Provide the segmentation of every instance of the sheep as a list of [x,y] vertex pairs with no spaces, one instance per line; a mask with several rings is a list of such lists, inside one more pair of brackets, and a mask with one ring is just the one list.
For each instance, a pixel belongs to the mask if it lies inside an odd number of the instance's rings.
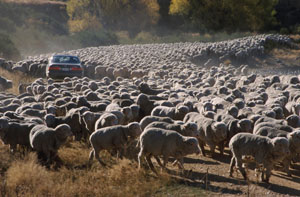
[[271,139],[275,137],[286,137],[287,139],[287,135],[291,132],[289,132],[275,128],[266,126],[262,127],[253,133],[254,134],[262,136],[265,136],[271,138]]
[[8,89],[12,88],[13,85],[12,81],[5,78],[1,76],[0,77],[0,91],[4,91]]
[[161,128],[161,129],[177,131],[179,133],[184,136],[187,136],[199,138],[200,136],[200,134],[197,125],[194,123],[189,122],[182,125],[180,124],[172,124],[164,122],[160,122],[156,121],[158,122],[153,122],[146,127],[145,130],[146,130],[149,128]]
[[296,128],[300,127],[300,119],[298,115],[293,114],[289,116],[286,118],[286,120],[288,125],[294,128]]
[[150,95],[156,95],[161,93],[165,91],[166,90],[159,90],[150,88],[148,84],[143,82],[139,84],[139,87],[138,87],[141,92],[142,93]]
[[[119,117],[118,120],[119,118],[119,124],[120,124],[124,125],[129,123],[133,118],[133,115],[130,107],[126,107],[122,108],[117,104],[116,103],[112,103],[110,104],[106,107],[106,111],[108,112],[112,112],[113,113]],[[120,115],[114,113],[118,113],[116,112],[118,111],[122,112],[123,116],[121,118]]]
[[289,142],[289,148],[290,154],[286,155],[286,156],[283,160],[283,167],[288,176],[291,176],[291,173],[289,169],[290,164],[293,158],[296,157],[297,154],[300,154],[300,131],[298,130],[296,130],[292,132],[287,134],[287,138]]
[[256,133],[260,128],[265,127],[272,127],[277,129],[282,130],[289,132],[292,132],[294,130],[291,126],[280,124],[278,124],[270,122],[262,122],[254,126],[253,131],[253,133]]
[[29,137],[31,146],[39,155],[43,155],[45,156],[46,164],[50,164],[55,157],[57,156],[57,152],[61,145],[65,143],[68,137],[73,135],[73,134],[69,125],[65,124],[61,124],[54,128],[50,128],[44,125],[37,125],[31,129]]
[[117,125],[99,129],[95,130],[90,136],[89,140],[92,147],[92,150],[90,151],[89,158],[89,162],[93,161],[94,156],[102,166],[103,166],[107,165],[101,160],[99,156],[99,152],[102,150],[117,150],[121,155],[121,151],[126,148],[126,144],[133,139],[139,136],[142,132],[139,123],[135,122],[131,123],[127,124],[129,125]]
[[175,120],[183,120],[185,116],[189,111],[188,107],[184,106],[169,107],[163,106],[157,106],[152,110],[151,115],[154,116],[169,117]]
[[[162,167],[165,168],[167,163],[170,156],[174,157],[178,162],[178,167],[184,169],[183,162],[183,157],[186,155],[195,153],[198,154],[200,153],[200,149],[198,141],[195,137],[189,137],[183,136],[176,131],[160,129],[161,128],[147,128],[140,136],[139,141],[140,151],[138,155],[139,170],[141,167],[142,158],[145,157],[148,164],[152,171],[156,173],[156,171],[151,161],[151,157],[154,156]],[[158,156],[163,156],[163,166],[160,162]]]
[[260,123],[266,123],[266,122],[270,123],[279,124],[286,125],[287,123],[287,121],[283,120],[278,120],[270,117],[264,116],[261,117],[255,121],[254,126],[258,125]]
[[29,136],[30,131],[35,125],[36,124],[28,123],[10,122],[6,119],[4,118],[0,118],[0,137],[1,139],[4,144],[8,144],[10,147],[10,152],[13,153],[16,151],[17,145],[19,145],[23,146],[28,149],[29,147],[30,149]]
[[225,141],[227,138],[228,134],[226,125],[222,122],[217,122],[209,118],[205,118],[196,121],[197,124],[200,131],[199,143],[203,156],[205,156],[204,144],[207,144],[210,148],[210,149],[212,156],[214,155],[215,151],[215,147],[218,146],[219,148],[220,154],[223,155]]
[[143,131],[147,126],[148,125],[152,123],[153,122],[159,121],[158,122],[174,123],[174,120],[168,117],[151,116],[150,116],[148,116],[144,117],[140,122],[141,128]]
[[0,107],[0,113],[4,113],[8,111],[12,111],[12,112],[16,111],[16,109],[20,107],[20,104],[8,104],[10,105]]
[[289,169],[290,163],[293,158],[298,154],[300,153],[300,131],[298,130],[296,130],[290,133],[285,131],[270,127],[262,127],[262,128],[258,130],[255,134],[262,136],[265,136],[271,139],[272,139],[276,137],[284,137],[288,139],[289,143],[289,148],[290,154],[286,155],[283,160],[283,167],[288,176],[291,176],[291,173]]
[[271,175],[271,171],[275,162],[282,160],[285,155],[289,154],[289,143],[287,139],[283,137],[277,137],[273,139],[270,139],[266,137],[260,136],[254,134],[244,133],[240,133],[231,138],[229,143],[229,147],[232,153],[232,158],[230,164],[229,176],[232,176],[233,171],[233,167],[236,166],[242,174],[246,181],[247,177],[245,170],[242,166],[242,156],[250,156],[254,157],[256,164],[263,164],[263,167],[266,168],[266,178],[264,175],[264,170],[262,173],[261,178],[263,182],[268,182]]
[[139,121],[144,117],[150,115],[152,111],[155,106],[154,101],[150,100],[148,96],[142,93],[140,94],[139,94],[136,100],[137,105],[140,107],[139,113],[140,115],[140,117],[138,121]]
[[111,126],[117,125],[119,121],[117,116],[112,113],[103,113],[95,123],[95,127],[94,128],[95,130],[106,127]]
[[61,124],[65,124],[69,125],[74,136],[76,141],[80,141],[83,136],[84,132],[84,124],[79,113],[79,112],[75,113],[66,115],[68,116],[60,117],[56,117],[52,114],[47,114],[44,119],[47,126],[51,128],[54,128]]
[[223,122],[227,125],[228,133],[226,141],[229,143],[230,140],[235,134],[244,132],[245,133],[252,133],[253,129],[251,120],[244,118],[240,120],[236,119],[232,119],[227,122],[227,120],[223,120]]

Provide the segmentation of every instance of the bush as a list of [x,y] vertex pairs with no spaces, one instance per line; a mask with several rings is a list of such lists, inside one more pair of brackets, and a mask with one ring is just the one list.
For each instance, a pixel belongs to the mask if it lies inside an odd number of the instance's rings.
[[284,28],[281,28],[279,32],[281,33],[279,34],[289,34],[290,33],[288,28],[282,27]]
[[73,36],[75,40],[79,41],[79,42],[82,46],[83,47],[90,47],[103,46],[117,44],[119,43],[116,34],[108,31],[93,31],[85,30],[87,31],[82,31],[74,34]]
[[6,59],[19,59],[20,57],[20,53],[18,49],[17,49],[12,41],[8,35],[3,33],[0,33],[0,57],[4,57]]

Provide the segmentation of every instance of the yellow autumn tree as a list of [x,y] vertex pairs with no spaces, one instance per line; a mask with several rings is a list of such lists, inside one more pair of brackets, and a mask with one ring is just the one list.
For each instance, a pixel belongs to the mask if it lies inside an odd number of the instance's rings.
[[159,6],[156,0],[69,0],[67,4],[67,11],[70,19],[69,24],[70,30],[73,32],[85,30],[85,29],[105,27],[106,29],[119,30],[141,31],[142,30],[156,24],[159,18]]

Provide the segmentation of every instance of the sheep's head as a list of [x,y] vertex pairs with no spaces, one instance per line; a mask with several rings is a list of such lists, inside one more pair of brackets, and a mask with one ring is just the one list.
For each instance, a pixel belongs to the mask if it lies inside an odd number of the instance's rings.
[[47,114],[44,119],[45,119],[45,122],[48,127],[53,127],[55,124],[55,120],[56,120],[54,115],[52,114]]
[[276,137],[272,139],[271,138],[272,146],[273,146],[272,150],[272,154],[274,158],[274,159],[278,159],[278,160],[287,155],[290,154],[289,147],[289,142],[287,138],[283,137]]
[[213,131],[215,132],[215,136],[220,140],[225,140],[227,137],[227,126],[222,122],[214,122],[212,126]]
[[200,136],[200,130],[199,132],[198,127],[196,123],[188,122],[189,123],[184,123],[186,124],[182,125],[183,129],[187,135],[188,136],[199,138]]
[[128,125],[128,131],[129,131],[128,135],[133,138],[140,136],[140,135],[142,132],[142,130],[139,123],[137,122],[133,122],[129,124]]
[[247,119],[241,119],[243,120],[239,120],[238,125],[242,133],[243,132],[252,133],[252,124],[251,120]]
[[55,131],[55,133],[60,142],[64,142],[67,138],[68,137],[73,136],[73,134],[69,125],[65,124],[61,124],[59,125],[54,129]]
[[200,149],[198,140],[194,137],[183,137],[183,141],[184,147],[181,148],[184,150],[185,150],[185,154],[194,154],[192,153],[200,154],[201,150]]

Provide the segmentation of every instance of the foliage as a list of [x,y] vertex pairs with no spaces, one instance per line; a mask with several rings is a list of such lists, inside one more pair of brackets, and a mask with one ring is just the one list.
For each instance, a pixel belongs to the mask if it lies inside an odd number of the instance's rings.
[[8,35],[4,33],[0,33],[0,57],[3,57],[7,59],[19,59],[20,57],[20,53],[14,44],[11,39]]
[[71,32],[77,32],[85,30],[99,30],[103,25],[106,29],[117,30],[123,30],[125,29],[134,32],[138,32],[146,28],[150,25],[156,24],[159,18],[159,6],[156,0],[131,0],[133,1],[125,0],[69,0],[67,4],[67,11],[70,18],[69,25]]
[[78,32],[83,31],[88,29],[91,30],[96,30],[100,28],[101,28],[101,24],[98,17],[97,18],[99,8],[96,7],[100,4],[98,4],[97,1],[93,0],[69,0],[67,3],[67,12],[69,16],[69,23],[68,21],[69,27],[69,31],[72,32]]
[[225,30],[229,32],[233,32],[238,30],[245,31],[249,30],[252,31],[257,31],[268,30],[276,24],[275,13],[274,9],[277,2],[277,0],[247,0],[243,1],[235,0],[172,0],[170,8],[170,14],[177,15],[182,15],[188,18],[198,29],[203,28],[210,30],[217,31]]

